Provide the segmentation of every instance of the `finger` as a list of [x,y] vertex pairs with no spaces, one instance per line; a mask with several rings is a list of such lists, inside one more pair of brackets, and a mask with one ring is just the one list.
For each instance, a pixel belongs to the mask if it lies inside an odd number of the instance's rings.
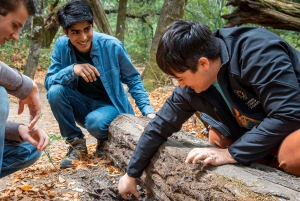
[[100,75],[99,71],[94,67],[95,66],[89,65],[90,69],[93,71],[96,76],[100,76]]
[[89,82],[89,78],[87,76],[83,71],[81,74],[81,77],[87,82]]
[[85,75],[88,80],[88,82],[93,82],[94,81],[93,77],[95,77],[94,72],[88,68],[87,68],[82,71],[84,75]]
[[21,101],[19,101],[18,115],[20,115],[24,110],[24,103]]
[[130,200],[131,199],[131,195],[126,193],[120,193],[121,197],[126,200]]
[[209,164],[212,164],[213,165],[215,161],[215,157],[211,156],[207,157],[203,162],[204,167],[205,166]]
[[192,150],[191,153],[190,151],[186,159],[185,163],[191,163],[194,159],[197,154],[197,153]]
[[137,198],[135,199],[142,200],[142,198],[141,197],[137,190],[133,191],[132,194]]
[[91,81],[96,81],[97,79],[96,75],[97,77],[97,72],[99,75],[99,73],[96,68],[91,65],[88,66],[90,67],[86,69],[91,77],[93,79],[89,81],[93,82]]
[[31,120],[32,119],[29,124],[28,127],[29,130],[32,130],[34,126],[37,122],[40,116],[40,113],[39,112],[33,116],[31,116]]

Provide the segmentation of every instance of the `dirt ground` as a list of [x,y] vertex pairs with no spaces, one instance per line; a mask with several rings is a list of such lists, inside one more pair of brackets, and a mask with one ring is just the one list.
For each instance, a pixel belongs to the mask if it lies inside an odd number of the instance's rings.
[[[123,170],[114,167],[110,160],[105,158],[93,158],[91,154],[88,155],[85,161],[78,161],[77,168],[71,169],[59,170],[59,162],[64,156],[67,150],[67,146],[64,141],[60,138],[60,134],[57,122],[52,114],[46,98],[46,91],[43,86],[45,71],[38,71],[35,76],[35,80],[40,89],[40,94],[42,105],[42,115],[36,126],[41,128],[52,138],[51,143],[41,157],[33,166],[17,172],[4,178],[0,179],[0,200],[56,200],[54,201],[63,200],[96,200],[111,201],[123,200],[118,193],[117,188],[117,184],[120,177],[124,174]],[[157,112],[162,104],[171,93],[171,89],[159,89],[149,94],[151,103]],[[29,120],[27,109],[22,115],[17,115],[18,101],[15,97],[10,97],[11,101],[10,106],[9,120],[26,124]],[[195,118],[191,118],[184,126],[184,130],[193,133],[201,135],[201,126],[195,122]],[[83,130],[86,136],[88,149],[89,153],[93,153],[96,145],[96,141],[84,128]],[[144,201],[153,200],[145,189],[138,188]],[[134,106],[137,116],[142,116],[135,105]]]

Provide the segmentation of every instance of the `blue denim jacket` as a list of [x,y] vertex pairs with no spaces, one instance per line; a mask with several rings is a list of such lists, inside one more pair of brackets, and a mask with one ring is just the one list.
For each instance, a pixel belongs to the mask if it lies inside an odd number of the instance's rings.
[[[94,32],[93,37],[92,46],[90,54],[94,64],[100,74],[100,78],[112,102],[121,114],[122,113],[135,114],[127,96],[126,92],[123,86],[123,83],[127,85],[130,93],[138,107],[144,116],[150,113],[154,113],[154,110],[149,101],[148,94],[144,88],[139,73],[133,65],[125,49],[120,41],[114,37],[105,34]],[[78,76],[74,74],[73,67],[76,62],[76,56],[67,36],[61,36],[56,42],[54,50],[51,58],[52,62],[48,69],[45,79],[45,87],[48,91],[52,85],[58,84],[65,85],[73,89],[77,89],[78,85]]]

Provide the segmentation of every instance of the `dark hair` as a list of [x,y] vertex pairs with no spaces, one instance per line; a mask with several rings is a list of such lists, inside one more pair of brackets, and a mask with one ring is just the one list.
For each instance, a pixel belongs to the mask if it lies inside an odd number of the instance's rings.
[[57,18],[59,23],[62,27],[64,30],[68,30],[70,28],[74,25],[81,22],[89,22],[91,25],[93,22],[93,13],[89,5],[81,1],[71,1],[66,4],[59,9],[57,13]]
[[220,45],[215,36],[211,32],[209,28],[203,24],[189,21],[179,20],[172,23],[168,28],[161,38],[157,48],[156,59],[158,65],[161,70],[165,73],[170,75],[174,75],[174,73],[182,73],[190,69],[194,74],[197,70],[197,65],[199,58],[204,57],[210,60],[216,60],[220,55]]
[[36,6],[35,8],[34,0],[0,0],[0,15],[5,16],[10,12],[13,12],[17,10],[22,4],[24,5],[27,11],[29,16],[35,15],[36,11]]

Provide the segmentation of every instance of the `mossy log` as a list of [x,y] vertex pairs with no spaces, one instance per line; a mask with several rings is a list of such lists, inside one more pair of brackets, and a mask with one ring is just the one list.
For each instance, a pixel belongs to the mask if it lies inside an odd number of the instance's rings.
[[[205,141],[184,132],[179,132],[174,134],[166,143],[162,145],[154,156],[139,180],[139,184],[151,192],[154,199],[158,200],[167,201],[171,200],[176,201],[188,200],[192,201],[207,200],[300,200],[300,181],[298,177],[290,175],[275,169],[257,164],[253,164],[247,167],[239,165],[225,165],[216,167],[212,166],[203,167],[201,164],[193,165],[188,165],[184,163],[187,154],[193,147],[204,147],[211,146]],[[109,128],[109,140],[105,147],[105,154],[113,161],[115,166],[125,170],[138,140],[149,120],[146,118],[140,118],[130,115],[121,114],[111,124]]]

